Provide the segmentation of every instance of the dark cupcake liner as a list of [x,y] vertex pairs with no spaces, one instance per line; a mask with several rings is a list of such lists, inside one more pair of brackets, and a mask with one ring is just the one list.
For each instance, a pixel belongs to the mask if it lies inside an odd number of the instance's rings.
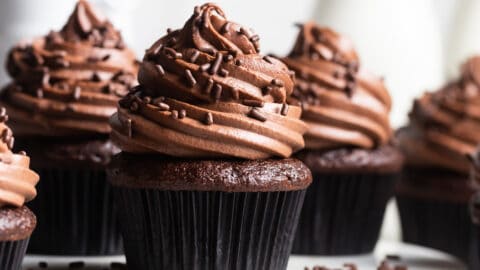
[[121,235],[118,226],[118,221],[114,209],[113,196],[111,186],[107,183],[105,171],[99,170],[77,169],[56,169],[52,168],[42,169],[33,168],[39,173],[41,180],[37,186],[38,196],[32,201],[28,205],[38,218],[38,225],[31,237],[28,253],[35,254],[68,255],[115,255],[123,253]]
[[440,201],[431,199],[424,199],[403,195],[397,195],[397,201],[401,219],[403,235],[403,240],[406,242],[429,247],[449,253],[467,262],[471,261],[470,260],[471,245],[473,236],[473,230],[469,210],[468,202],[463,203],[459,202]]
[[397,174],[360,174],[356,175],[325,173],[313,174],[314,179],[306,194],[292,251],[295,254],[338,255],[362,254],[372,252],[378,239],[381,228],[385,210],[388,201],[393,195]]
[[21,269],[22,264],[27,248],[29,241],[28,237],[27,239],[14,241],[8,241],[0,242],[0,270],[16,270]]
[[123,235],[128,267],[132,269],[153,270],[163,269],[188,270],[204,269],[255,270],[279,270],[286,269],[298,218],[304,197],[306,191],[266,192],[244,192],[232,193],[212,191],[165,191],[153,189],[140,189],[117,187],[115,191]]

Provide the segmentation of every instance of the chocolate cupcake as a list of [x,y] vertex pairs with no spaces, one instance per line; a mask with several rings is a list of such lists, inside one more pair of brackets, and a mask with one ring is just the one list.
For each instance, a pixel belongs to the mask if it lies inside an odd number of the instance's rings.
[[472,234],[468,210],[468,204],[471,197],[477,189],[469,179],[469,162],[465,155],[473,153],[480,140],[480,125],[477,119],[480,112],[477,107],[480,101],[480,57],[473,57],[463,65],[460,77],[449,83],[438,91],[426,93],[414,102],[413,108],[410,114],[410,123],[397,132],[397,138],[406,157],[406,164],[402,178],[397,188],[397,198],[402,222],[403,236],[405,241],[445,251],[457,256],[466,261],[469,261],[469,245]]
[[0,217],[0,269],[5,270],[17,270],[21,268],[22,262],[25,255],[29,239],[36,226],[36,216],[23,204],[33,199],[37,195],[35,185],[38,183],[39,177],[36,173],[29,169],[30,160],[24,151],[13,155],[12,150],[14,143],[12,132],[5,124],[8,119],[5,108],[1,106],[0,111]]
[[80,255],[95,255],[118,254],[122,252],[120,235],[113,209],[113,200],[105,178],[105,169],[112,156],[120,151],[109,140],[110,127],[107,119],[115,112],[117,102],[136,81],[137,66],[133,52],[125,47],[120,34],[105,17],[99,13],[86,0],[80,0],[65,26],[59,32],[53,31],[47,35],[18,45],[11,50],[8,57],[7,68],[13,80],[4,90],[1,101],[11,114],[12,129],[16,132],[18,149],[30,149],[33,161],[32,166],[40,175],[43,180],[38,187],[40,196],[29,205],[38,216],[39,225],[31,240],[29,252],[39,254]]
[[111,119],[113,139],[124,152],[115,157],[108,174],[116,195],[115,200],[120,211],[121,224],[128,267],[132,269],[203,269],[280,270],[286,267],[305,191],[311,180],[310,170],[301,162],[288,157],[304,146],[303,134],[307,127],[300,119],[301,107],[287,105],[286,100],[293,90],[293,75],[279,60],[259,55],[259,37],[249,29],[227,20],[222,10],[213,3],[194,8],[194,13],[181,30],[169,31],[148,50],[139,70],[139,85],[120,101],[118,111]]
[[306,148],[296,156],[309,167],[313,175],[313,181],[307,192],[292,253],[299,254],[340,255],[368,253],[373,251],[378,238],[387,202],[392,197],[395,180],[401,169],[403,159],[401,153],[391,145],[391,130],[388,117],[391,105],[391,99],[381,79],[373,76],[361,68],[358,56],[349,40],[328,28],[321,27],[310,22],[300,26],[300,32],[293,49],[289,55],[283,59],[289,68],[296,72],[297,78],[293,93],[289,99],[289,103],[303,106],[302,119],[308,124],[309,128],[305,136]]
[[[472,223],[472,235],[470,245],[469,260],[468,262],[470,269],[478,269],[480,266],[480,191],[478,191],[470,198],[470,215]],[[480,149],[477,148],[476,153],[468,155],[471,162],[471,166],[470,175],[474,185],[477,187],[480,185]]]

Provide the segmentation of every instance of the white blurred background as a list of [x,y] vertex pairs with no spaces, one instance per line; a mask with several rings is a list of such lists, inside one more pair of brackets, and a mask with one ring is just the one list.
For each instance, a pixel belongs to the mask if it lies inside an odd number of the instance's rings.
[[[284,55],[289,51],[295,38],[297,29],[292,24],[313,19],[322,24],[327,25],[348,36],[354,41],[361,57],[363,66],[384,77],[394,99],[394,106],[391,116],[392,122],[395,127],[402,125],[406,120],[413,98],[428,89],[433,90],[457,72],[459,64],[467,57],[480,50],[480,1],[474,0],[307,0],[287,1],[269,1],[247,0],[238,1],[218,0],[230,19],[241,23],[254,29],[259,33],[263,52]],[[140,58],[147,47],[154,41],[165,33],[167,27],[179,28],[191,14],[194,6],[204,1],[186,0],[169,1],[163,0],[92,0],[103,10],[123,33],[129,45],[134,48]],[[47,33],[51,29],[58,29],[62,26],[75,4],[75,0],[1,0],[0,5],[0,59],[2,63],[9,48],[19,40]],[[8,79],[3,68],[0,71],[0,83],[4,84]]]
[[[322,24],[327,25],[348,36],[354,41],[359,52],[363,65],[377,74],[384,77],[393,97],[394,105],[391,117],[394,128],[404,124],[412,103],[412,99],[428,89],[432,91],[450,77],[455,75],[460,64],[469,56],[480,51],[480,1],[476,0],[309,0],[284,1],[248,0],[236,1],[218,0],[229,18],[254,29],[260,36],[263,53],[287,54],[293,44],[297,32],[294,23],[313,19]],[[103,10],[123,33],[126,40],[141,58],[145,49],[166,32],[166,27],[179,28],[192,13],[194,5],[202,4],[202,1],[188,0],[92,0]],[[0,60],[3,64],[8,49],[22,39],[45,34],[51,29],[60,29],[74,7],[75,0],[0,0]],[[399,233],[397,220],[394,207],[390,207],[384,232],[384,238],[398,238]],[[4,85],[8,79],[3,68],[0,68],[0,85]]]

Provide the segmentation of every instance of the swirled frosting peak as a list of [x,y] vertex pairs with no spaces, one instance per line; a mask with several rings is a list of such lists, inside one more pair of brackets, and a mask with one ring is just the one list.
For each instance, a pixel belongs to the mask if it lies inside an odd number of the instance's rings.
[[470,165],[465,155],[473,153],[480,141],[480,56],[476,56],[469,59],[462,65],[460,76],[436,92],[428,92],[416,100],[410,113],[410,124],[398,132],[398,138],[407,158],[409,165],[441,167],[464,173],[468,173]]
[[13,154],[11,150],[13,148],[14,138],[11,129],[4,123],[8,120],[8,116],[4,107],[0,107],[0,207],[7,205],[19,207],[31,200],[36,196],[36,191],[35,186],[40,178],[36,173],[29,169],[30,159],[24,152],[17,154]]
[[95,10],[86,0],[79,0],[74,11],[61,31],[51,31],[47,36],[36,38],[31,41],[18,44],[8,54],[7,69],[13,80],[6,88],[1,101],[12,116],[11,126],[17,135],[40,135],[53,136],[95,134],[108,134],[110,130],[107,118],[114,113],[118,99],[126,94],[128,90],[136,81],[137,65],[134,54],[130,49],[126,48],[120,34],[106,18]]
[[309,126],[309,130],[305,136],[306,148],[315,149],[332,149],[351,146],[369,149],[386,144],[390,140],[391,130],[388,117],[391,106],[391,99],[381,79],[370,74],[360,67],[360,62],[356,52],[350,40],[328,28],[317,26],[312,21],[300,26],[300,31],[295,44],[290,54],[283,59],[289,68],[296,72],[297,78],[294,90],[289,103],[303,106],[302,118]]
[[147,51],[139,70],[139,86],[134,88],[121,102],[117,113],[112,117],[111,122],[113,128],[112,137],[123,150],[129,152],[156,152],[179,157],[236,157],[248,159],[261,159],[273,156],[287,157],[304,146],[303,135],[307,127],[300,119],[301,107],[287,105],[286,100],[293,90],[293,75],[283,63],[273,57],[263,56],[258,53],[259,37],[250,30],[227,20],[222,10],[214,4],[206,4],[195,8],[194,13],[181,30],[174,31],[168,30],[167,35],[161,38]]

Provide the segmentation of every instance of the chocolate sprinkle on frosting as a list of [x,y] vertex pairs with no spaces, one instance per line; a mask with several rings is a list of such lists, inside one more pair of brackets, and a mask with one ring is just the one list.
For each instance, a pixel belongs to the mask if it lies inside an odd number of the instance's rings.
[[[287,114],[281,115],[281,108],[293,91],[293,82],[290,70],[280,61],[273,57],[264,58],[259,52],[259,37],[247,28],[228,20],[223,12],[217,5],[209,3],[195,9],[193,14],[181,29],[172,31],[157,41],[147,50],[138,74],[140,86],[121,100],[117,114],[113,115],[111,122],[113,128],[112,139],[124,150],[142,152],[158,152],[169,155],[187,157],[236,157],[248,159],[262,159],[274,156],[286,157],[303,147],[303,135],[307,126],[300,120],[301,108],[293,105]],[[121,131],[121,119],[130,117],[135,121],[133,138],[127,138]],[[137,93],[139,97],[150,96],[154,100],[153,105],[136,99]],[[188,120],[171,122],[170,114],[175,114],[180,119],[185,118],[188,110]],[[153,65],[159,65],[163,67],[164,74],[159,74]],[[133,113],[130,106],[137,102],[139,109]],[[166,97],[161,103],[155,102],[157,97]],[[266,93],[262,90],[267,87],[272,88]],[[164,113],[170,109],[177,112]],[[213,126],[213,115],[217,118]],[[271,118],[267,125],[262,123]]]

